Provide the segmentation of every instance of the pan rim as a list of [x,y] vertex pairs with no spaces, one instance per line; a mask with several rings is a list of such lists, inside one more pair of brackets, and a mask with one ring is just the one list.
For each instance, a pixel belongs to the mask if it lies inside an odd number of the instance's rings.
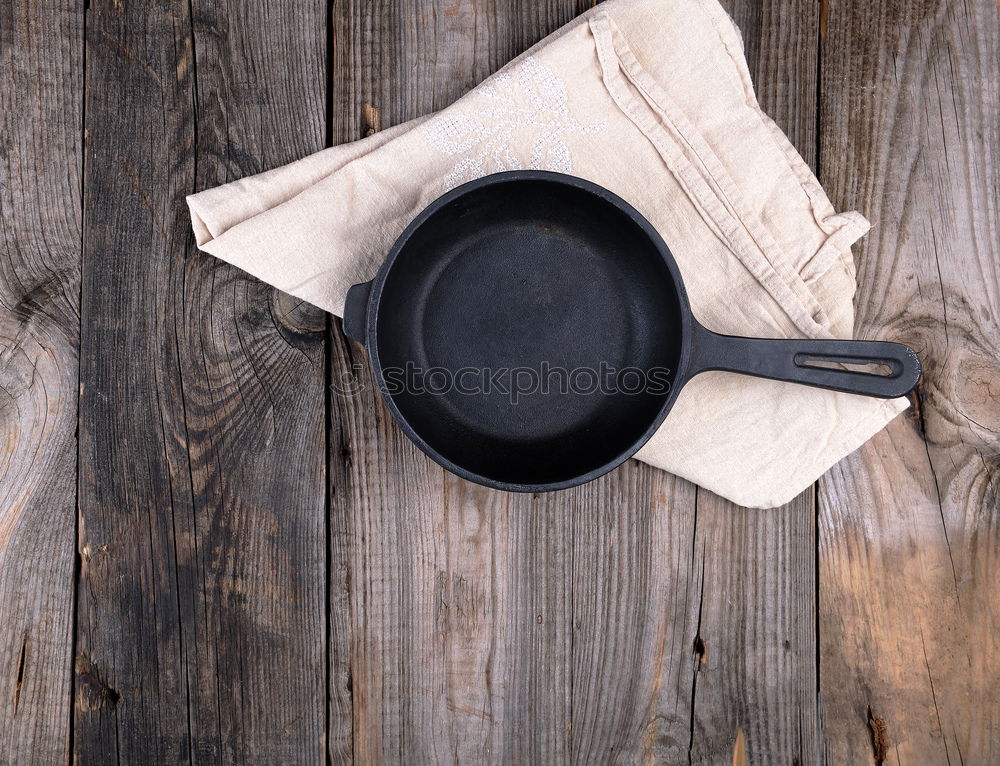
[[[545,170],[516,170],[487,175],[464,184],[443,194],[423,209],[397,238],[371,283],[365,318],[366,349],[381,397],[393,418],[404,433],[419,449],[438,464],[462,478],[490,488],[517,493],[536,493],[563,490],[588,483],[619,467],[632,457],[649,441],[665,420],[686,380],[690,357],[693,317],[685,287],[675,260],[667,244],[646,217],[624,199],[598,184],[576,176]],[[656,416],[642,434],[628,447],[610,460],[583,474],[554,482],[526,483],[498,480],[468,469],[444,456],[421,436],[399,409],[392,397],[388,394],[378,350],[377,327],[383,289],[394,264],[415,232],[441,208],[470,193],[491,186],[518,182],[542,182],[571,187],[590,194],[615,207],[637,225],[663,259],[673,282],[681,321],[679,363],[670,390]]]

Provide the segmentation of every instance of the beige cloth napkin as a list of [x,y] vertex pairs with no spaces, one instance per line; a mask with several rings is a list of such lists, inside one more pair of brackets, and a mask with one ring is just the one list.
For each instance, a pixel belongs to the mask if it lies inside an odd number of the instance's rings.
[[[852,338],[855,275],[850,246],[870,228],[858,212],[837,213],[809,168],[756,102],[738,30],[715,0],[608,0],[562,28],[441,112],[311,156],[281,168],[188,197],[198,247],[279,288],[339,315],[349,286],[373,277],[395,238],[420,210],[448,189],[485,174],[519,168],[547,169],[577,175],[605,186],[635,206],[662,234],[678,261],[696,317],[715,332],[772,337]],[[908,406],[905,399],[884,401],[719,372],[700,375],[684,388],[666,422],[637,457],[746,506],[769,507],[789,501]]]

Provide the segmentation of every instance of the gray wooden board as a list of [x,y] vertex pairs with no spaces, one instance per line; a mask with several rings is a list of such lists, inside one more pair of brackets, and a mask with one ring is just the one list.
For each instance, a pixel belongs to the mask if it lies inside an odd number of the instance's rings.
[[909,342],[924,361],[924,377],[911,410],[820,481],[820,590],[821,684],[828,763],[866,763],[983,764],[1000,762],[1000,595],[1000,536],[998,490],[1000,359],[1000,10],[995,2],[877,3],[831,0],[822,47],[821,176],[838,205],[865,211],[876,225],[858,249],[858,336]]
[[[696,686],[693,691],[694,708],[692,746],[692,762],[714,764],[731,761],[737,732],[743,730],[745,752],[751,763],[814,763],[819,746],[817,701],[815,515],[814,491],[811,487],[788,505],[767,511],[741,508],[699,488],[694,546],[699,602]],[[815,167],[817,150],[816,97],[819,6],[813,3],[755,2],[723,3],[742,32],[748,64],[761,105],[787,135],[810,166]]]
[[162,2],[151,5],[94,0],[87,11],[86,153],[81,366],[79,541],[82,565],[78,590],[74,756],[82,762],[172,763],[188,760],[238,762],[314,762],[322,758],[326,725],[325,391],[325,317],[194,249],[184,195],[291,160],[321,147],[324,141],[325,5],[302,3],[290,14],[263,3]]
[[0,1],[0,390],[0,763],[47,763],[67,760],[69,737],[73,607],[81,210],[80,194],[81,150],[82,16],[65,0],[29,3]]

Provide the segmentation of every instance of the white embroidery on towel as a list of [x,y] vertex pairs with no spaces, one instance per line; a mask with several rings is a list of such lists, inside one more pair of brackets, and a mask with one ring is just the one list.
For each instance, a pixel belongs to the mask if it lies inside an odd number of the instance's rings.
[[[491,173],[522,169],[539,169],[572,174],[573,163],[567,135],[592,135],[605,129],[607,122],[585,126],[570,112],[566,84],[554,71],[530,55],[515,66],[488,79],[467,97],[459,107],[430,120],[424,127],[426,138],[443,154],[459,158],[444,182],[448,189]],[[530,151],[525,158],[522,151],[530,145]]]

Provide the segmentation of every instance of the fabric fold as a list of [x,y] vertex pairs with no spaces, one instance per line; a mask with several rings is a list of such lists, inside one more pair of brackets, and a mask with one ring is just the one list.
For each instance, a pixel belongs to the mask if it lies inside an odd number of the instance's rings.
[[[349,286],[372,277],[397,236],[420,210],[450,188],[495,171],[531,168],[569,173],[603,185],[636,207],[663,236],[679,264],[696,318],[716,332],[763,337],[851,338],[855,276],[850,247],[870,226],[860,213],[836,211],[809,166],[756,101],[738,30],[715,0],[608,0],[546,38],[444,110],[251,177],[188,197],[198,247],[289,293],[339,315]],[[667,420],[637,457],[743,505],[767,507],[787,502],[908,406],[905,399],[884,401],[723,373],[706,373],[685,386]]]

